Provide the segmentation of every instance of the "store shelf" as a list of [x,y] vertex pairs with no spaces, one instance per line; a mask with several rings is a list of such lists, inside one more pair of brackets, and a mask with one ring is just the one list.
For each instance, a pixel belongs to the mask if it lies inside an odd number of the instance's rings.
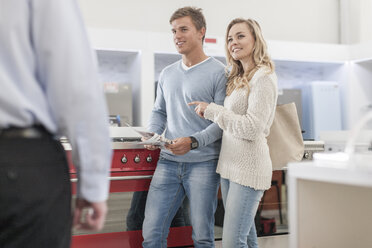
[[[301,88],[314,81],[334,81],[339,83],[341,94],[342,128],[346,130],[352,128],[353,124],[363,113],[363,108],[368,110],[371,103],[369,99],[372,99],[372,83],[370,83],[372,76],[372,49],[364,45],[353,46],[333,44],[325,44],[277,41],[268,41],[269,51],[276,65],[279,88]],[[126,81],[131,83],[133,88],[134,124],[138,126],[146,126],[148,119],[150,115],[155,97],[155,83],[158,79],[160,73],[163,68],[181,58],[174,46],[171,33],[144,32],[138,31],[90,29],[89,32],[93,45],[97,47],[102,81]],[[214,42],[204,44],[204,49],[208,56],[213,56],[225,64],[224,37],[212,37]],[[366,55],[361,56],[363,49],[367,49]]]

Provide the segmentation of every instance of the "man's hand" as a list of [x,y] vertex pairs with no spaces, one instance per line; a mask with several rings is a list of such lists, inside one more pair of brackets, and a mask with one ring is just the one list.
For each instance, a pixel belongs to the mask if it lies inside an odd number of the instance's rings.
[[[159,148],[159,146],[151,145],[144,145],[145,148],[149,150],[155,150]],[[143,137],[140,139],[143,141],[147,140],[147,138]]]
[[[73,227],[77,229],[83,230],[94,231],[98,231],[103,228],[107,212],[107,208],[106,201],[102,202],[94,202],[92,203],[80,198],[77,198],[76,201],[74,213],[73,218]],[[83,210],[87,210],[86,212],[83,217]]]
[[176,155],[183,155],[190,151],[191,149],[191,142],[192,142],[190,137],[182,137],[180,138],[174,139],[172,142],[172,144],[166,145],[166,148]]

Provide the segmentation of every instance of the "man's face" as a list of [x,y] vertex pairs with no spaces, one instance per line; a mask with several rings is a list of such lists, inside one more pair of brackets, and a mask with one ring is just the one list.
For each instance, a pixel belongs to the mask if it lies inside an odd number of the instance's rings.
[[202,30],[197,30],[190,17],[186,16],[175,20],[171,24],[172,28],[173,38],[177,51],[181,54],[186,55],[193,51],[195,48],[202,47],[202,39],[205,33],[205,28],[200,29]]

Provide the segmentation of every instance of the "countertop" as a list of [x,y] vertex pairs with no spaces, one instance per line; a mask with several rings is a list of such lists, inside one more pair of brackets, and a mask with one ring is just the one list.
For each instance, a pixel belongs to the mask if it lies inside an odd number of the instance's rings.
[[342,166],[338,167],[332,164],[322,163],[312,161],[310,162],[290,163],[288,166],[288,175],[295,178],[300,179],[311,180],[325,182],[344,184],[359,186],[372,187],[372,167],[368,170],[364,170]]

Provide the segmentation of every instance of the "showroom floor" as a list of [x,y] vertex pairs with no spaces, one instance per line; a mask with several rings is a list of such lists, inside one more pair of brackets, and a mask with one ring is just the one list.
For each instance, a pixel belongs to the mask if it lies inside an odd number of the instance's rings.
[[[260,237],[258,238],[259,248],[288,248],[289,246],[289,244],[288,235],[273,235],[275,236],[264,237]],[[216,241],[215,246],[215,248],[222,248],[222,241]]]

